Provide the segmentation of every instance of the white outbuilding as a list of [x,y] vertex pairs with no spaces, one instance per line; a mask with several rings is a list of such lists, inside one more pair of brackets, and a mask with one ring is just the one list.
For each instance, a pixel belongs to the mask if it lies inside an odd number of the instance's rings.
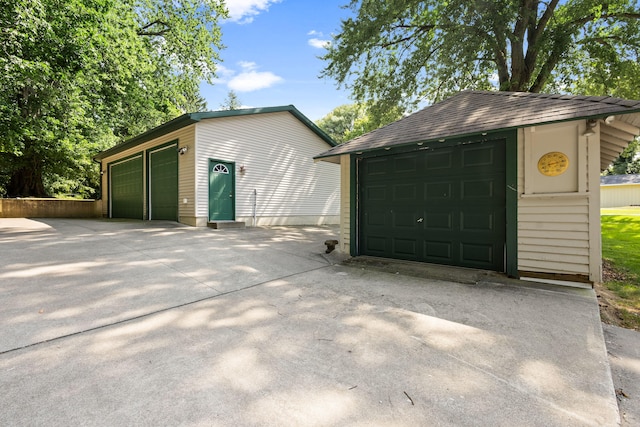
[[149,220],[174,220],[191,226],[256,225],[310,225],[335,224],[339,223],[340,166],[328,163],[314,163],[313,156],[336,145],[333,140],[293,106],[286,106],[196,113],[186,114],[98,154],[94,159],[101,164],[103,215],[109,218],[129,218]]
[[601,182],[601,207],[604,208],[632,206],[640,206],[640,174],[629,174],[625,175],[614,175],[604,176],[600,178]]

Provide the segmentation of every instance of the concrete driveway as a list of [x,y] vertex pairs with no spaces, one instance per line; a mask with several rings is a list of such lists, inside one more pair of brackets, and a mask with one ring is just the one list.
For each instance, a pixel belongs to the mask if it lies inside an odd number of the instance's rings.
[[592,290],[481,281],[471,285],[380,271],[369,266],[335,264],[340,254],[324,255],[324,239],[336,237],[336,228],[313,227],[231,230],[197,229],[164,222],[0,219],[0,425],[137,425],[278,426],[282,425],[471,426],[617,426],[619,417],[595,295]]

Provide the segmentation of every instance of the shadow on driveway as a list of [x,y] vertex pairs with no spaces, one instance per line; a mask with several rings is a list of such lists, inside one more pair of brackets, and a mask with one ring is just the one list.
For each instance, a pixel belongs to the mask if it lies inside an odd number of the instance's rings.
[[0,379],[4,390],[0,398],[0,424],[5,425],[133,425],[440,425],[553,426],[618,425],[618,413],[594,294],[592,290],[507,285],[487,282],[473,285],[382,272],[336,264],[324,254],[323,240],[336,237],[335,227],[301,227],[213,231],[160,223],[77,220],[0,220],[0,293],[3,303],[0,338]]

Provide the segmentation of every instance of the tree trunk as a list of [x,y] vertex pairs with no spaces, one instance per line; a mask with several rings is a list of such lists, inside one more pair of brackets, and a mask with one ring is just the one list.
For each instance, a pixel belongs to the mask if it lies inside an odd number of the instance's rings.
[[43,182],[42,165],[42,160],[39,156],[32,153],[26,153],[22,157],[16,159],[18,164],[13,170],[8,184],[6,189],[8,197],[50,197],[45,190]]

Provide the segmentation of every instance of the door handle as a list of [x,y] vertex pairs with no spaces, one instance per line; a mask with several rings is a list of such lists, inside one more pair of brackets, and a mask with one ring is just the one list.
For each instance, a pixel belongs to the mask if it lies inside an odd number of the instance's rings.
[[234,195],[230,194],[229,197],[232,198],[233,196]]

